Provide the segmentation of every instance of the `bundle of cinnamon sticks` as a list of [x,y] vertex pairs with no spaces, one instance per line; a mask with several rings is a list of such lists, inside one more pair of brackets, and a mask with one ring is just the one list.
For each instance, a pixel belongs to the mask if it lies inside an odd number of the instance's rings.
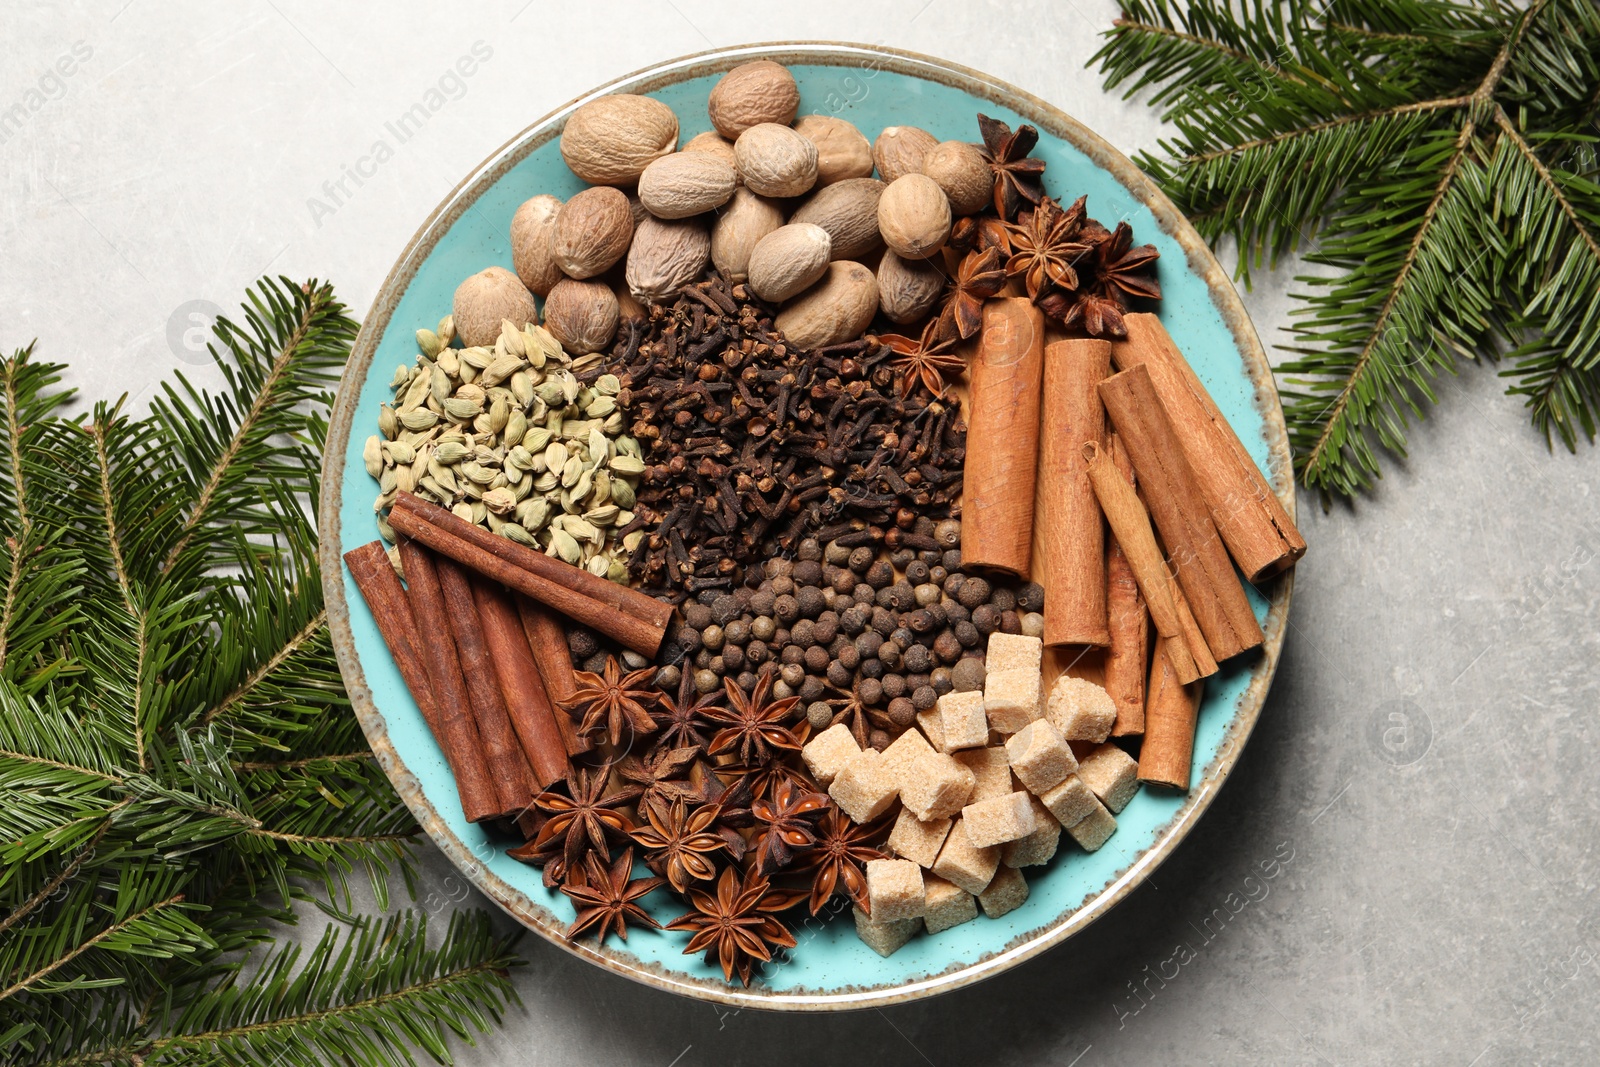
[[591,748],[561,708],[576,692],[575,671],[566,637],[567,619],[582,623],[647,656],[656,654],[671,616],[671,606],[489,532],[403,492],[390,513],[406,580],[403,587],[382,545],[376,541],[346,553],[345,560],[408,687],[454,773],[464,815],[469,822],[514,820],[529,808],[534,795],[571,774],[570,758]]
[[1219,663],[1261,646],[1264,637],[1234,564],[1250,584],[1264,581],[1291,566],[1305,553],[1305,541],[1199,379],[1154,314],[1129,313],[1124,340],[1048,339],[1041,311],[1024,296],[987,301],[982,333],[969,370],[971,396],[963,519],[963,563],[1031,578],[1045,587],[1045,645],[1096,654],[1091,668],[1118,705],[1113,737],[1141,738],[1139,772],[1142,781],[1186,789],[1190,780],[1195,722],[1204,678],[1217,672]]

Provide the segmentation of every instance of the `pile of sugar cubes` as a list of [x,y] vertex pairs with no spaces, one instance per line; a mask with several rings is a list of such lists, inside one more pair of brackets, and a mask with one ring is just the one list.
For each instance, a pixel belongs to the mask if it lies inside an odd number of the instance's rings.
[[882,752],[860,748],[845,725],[837,724],[811,740],[801,752],[809,770],[839,808],[859,824],[885,815],[898,800],[900,809],[887,843],[894,858],[869,861],[866,868],[870,914],[854,909],[859,938],[884,957],[894,953],[924,927],[931,935],[976,918],[979,908],[994,919],[1022,905],[1029,892],[1021,868],[1045,864],[1054,857],[1063,828],[1084,850],[1096,851],[1116,829],[1114,814],[1121,811],[1138,787],[1136,761],[1107,740],[1115,717],[1115,705],[1102,686],[1063,674],[1045,695],[1042,670],[1043,645],[1039,638],[995,632],[988,640],[984,692],[950,692]]

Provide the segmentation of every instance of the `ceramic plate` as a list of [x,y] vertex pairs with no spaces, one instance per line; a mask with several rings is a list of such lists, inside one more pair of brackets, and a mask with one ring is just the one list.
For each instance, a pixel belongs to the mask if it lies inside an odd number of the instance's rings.
[[[520,202],[540,192],[567,198],[582,187],[558,154],[558,133],[575,106],[612,91],[650,94],[673,107],[681,122],[680,143],[707,129],[706,97],[722,71],[763,56],[789,66],[802,89],[801,113],[838,114],[873,137],[885,126],[911,123],[942,139],[977,140],[975,112],[1038,126],[1048,192],[1063,202],[1087,193],[1089,212],[1108,226],[1127,218],[1137,238],[1160,249],[1161,318],[1292,514],[1291,464],[1278,398],[1266,358],[1233,288],[1195,231],[1144,175],[1107,143],[1056,108],[992,77],[927,57],[853,44],[803,43],[743,47],[695,55],[630,75],[573,101],[524,130],[463,181],[429,218],[399,257],[362,328],[338,395],[325,465],[320,519],[322,572],[335,647],[356,712],[382,765],[431,838],[489,898],[543,937],[611,971],[668,991],[734,1005],[789,1010],[834,1010],[884,1005],[972,984],[1062,942],[1121,900],[1156,867],[1204,812],[1231,768],[1262,707],[1283,641],[1293,579],[1285,577],[1249,594],[1267,635],[1263,652],[1235,663],[1208,682],[1196,739],[1194,788],[1183,797],[1143,789],[1119,817],[1117,831],[1100,851],[1086,855],[1064,836],[1062,852],[1048,868],[1028,870],[1032,894],[1023,906],[998,920],[978,919],[935,936],[920,936],[886,960],[857,940],[849,916],[796,928],[800,947],[749,990],[724,982],[720,970],[682,952],[687,935],[638,930],[624,943],[567,942],[561,933],[574,914],[566,897],[542,887],[539,870],[506,857],[504,847],[464,821],[451,776],[339,556],[377,536],[371,504],[377,492],[360,459],[395,366],[415,361],[414,331],[448,313],[457,282],[489,264],[512,267],[507,225]],[[664,922],[683,910],[667,893],[656,893],[650,911]]]

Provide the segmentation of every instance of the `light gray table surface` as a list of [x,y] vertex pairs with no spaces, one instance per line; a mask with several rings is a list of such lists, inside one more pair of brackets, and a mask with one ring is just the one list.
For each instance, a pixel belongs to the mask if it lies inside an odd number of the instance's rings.
[[[516,982],[523,1004],[459,1059],[464,1063],[743,1064],[1452,1064],[1596,1063],[1600,968],[1597,736],[1600,512],[1592,493],[1600,456],[1550,454],[1488,367],[1440,383],[1441,406],[1369,498],[1325,512],[1303,492],[1299,512],[1311,552],[1298,571],[1291,629],[1267,708],[1234,775],[1200,826],[1141,890],[1067,945],[980,986],[904,1007],[828,1017],[733,1013],[633,985],[529,936]],[[1061,106],[1128,153],[1152,147],[1164,130],[1148,108],[1107,95],[1085,63],[1117,12],[1109,0],[1024,5],[953,0],[731,4],[691,0],[342,4],[306,0],[10,2],[0,12],[0,115],[23,103],[22,118],[0,123],[0,348],[39,340],[39,357],[67,361],[87,400],[128,394],[137,408],[172,370],[215,382],[183,340],[190,309],[231,306],[262,272],[331,279],[359,316],[416,226],[465,173],[534,118],[595,84],[665,58],[717,46],[777,39],[844,39],[923,51],[991,72]],[[324,190],[478,41],[493,54],[413,139],[335,205]],[[1265,343],[1283,343],[1293,263],[1242,294]],[[445,893],[454,870],[425,846],[422,893]]]

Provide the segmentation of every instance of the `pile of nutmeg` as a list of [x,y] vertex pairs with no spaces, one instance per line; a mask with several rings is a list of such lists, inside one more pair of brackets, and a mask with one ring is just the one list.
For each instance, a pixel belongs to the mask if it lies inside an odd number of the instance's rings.
[[[503,322],[535,322],[533,293],[545,299],[543,325],[575,356],[601,351],[612,342],[621,318],[672,297],[711,265],[764,301],[781,306],[775,325],[797,348],[814,349],[858,338],[879,311],[896,324],[921,321],[939,300],[947,280],[938,255],[956,217],[978,213],[990,201],[994,173],[976,145],[958,141],[937,142],[928,132],[909,126],[887,127],[872,144],[851,122],[829,115],[797,116],[801,96],[794,78],[782,65],[764,59],[733,68],[713,87],[707,107],[713,128],[678,147],[679,120],[670,107],[650,97],[615,93],[576,108],[565,122],[559,149],[571,170],[590,185],[566,201],[540,194],[523,203],[510,223],[515,274],[494,266],[464,280],[454,298],[454,327],[466,345],[493,345]],[[863,262],[885,247],[874,271]]]

